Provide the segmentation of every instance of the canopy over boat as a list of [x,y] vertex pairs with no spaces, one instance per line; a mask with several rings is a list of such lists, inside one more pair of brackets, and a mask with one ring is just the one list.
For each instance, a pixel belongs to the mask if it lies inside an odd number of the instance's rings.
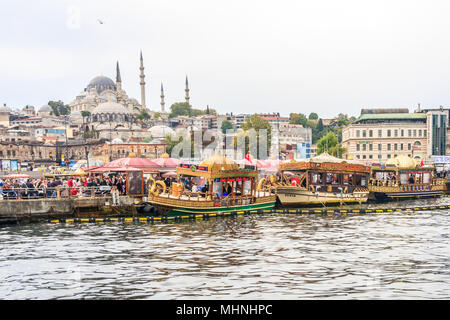
[[199,165],[185,164],[180,164],[177,170],[177,175],[200,176],[210,178],[233,177],[258,177],[258,171],[256,170],[239,168],[238,164],[232,160],[225,158],[227,157],[217,154],[203,161]]
[[313,169],[330,171],[359,172],[370,172],[370,167],[351,161],[334,157],[325,152],[318,156],[300,161],[292,160],[288,162],[280,164],[280,171],[289,170],[304,170]]
[[413,169],[417,168],[418,165],[416,161],[412,158],[405,155],[399,155],[399,156],[387,160],[385,166],[388,167],[395,167],[399,169]]

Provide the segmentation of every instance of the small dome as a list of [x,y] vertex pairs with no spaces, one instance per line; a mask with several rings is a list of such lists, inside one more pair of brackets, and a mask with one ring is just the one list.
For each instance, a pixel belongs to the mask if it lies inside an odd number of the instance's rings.
[[417,163],[413,158],[403,155],[402,155],[397,156],[397,157],[389,159],[386,161],[386,165],[394,165],[400,169],[415,169],[417,165]]
[[1,106],[0,107],[0,112],[12,112],[12,110],[10,108],[5,105]]
[[129,158],[135,158],[136,156],[137,155],[133,152],[130,152],[128,155]]
[[160,157],[165,158],[170,158],[169,154],[167,153],[165,153]]
[[114,113],[119,114],[130,114],[130,112],[122,105],[116,102],[106,102],[99,104],[92,112],[92,114],[110,114]]
[[38,111],[39,112],[47,112],[52,111],[52,108],[48,105],[44,105],[40,107]]
[[163,138],[168,134],[173,134],[174,132],[170,127],[162,125],[152,126],[148,131],[149,131],[152,138]]
[[90,81],[87,87],[87,90],[95,89],[99,94],[104,91],[107,90],[111,90],[115,91],[116,90],[116,86],[113,80],[109,78],[102,75],[94,78]]
[[224,156],[219,154],[217,154],[205,160],[204,160],[199,164],[202,166],[206,166],[208,167],[208,171],[213,171],[215,172],[227,170],[238,170],[239,168],[237,164],[237,163],[232,160],[228,159]]
[[116,138],[112,140],[112,144],[122,144],[123,142],[123,140],[119,138]]

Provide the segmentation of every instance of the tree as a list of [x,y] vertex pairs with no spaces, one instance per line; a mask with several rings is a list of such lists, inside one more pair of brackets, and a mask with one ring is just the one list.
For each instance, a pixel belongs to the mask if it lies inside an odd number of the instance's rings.
[[171,112],[169,116],[169,118],[173,118],[179,116],[190,116],[192,107],[187,103],[185,102],[179,102],[171,105]]
[[338,138],[336,134],[332,131],[325,135],[322,138],[321,137],[317,143],[317,154],[320,154],[328,151],[329,154],[334,156],[337,157],[342,157],[342,156],[346,151],[338,142]]
[[142,120],[146,120],[150,119],[150,116],[148,112],[146,111],[148,110],[143,109],[137,117],[137,119]]
[[232,129],[233,129],[233,125],[230,121],[226,120],[223,120],[221,126],[222,133],[224,133],[225,134],[227,130]]
[[290,116],[290,124],[300,124],[304,127],[306,127],[307,121],[308,120],[304,114],[300,113],[291,113]]
[[161,113],[159,112],[155,112],[153,117],[155,118],[153,119],[157,119],[161,117]]
[[82,113],[81,114],[83,118],[88,117],[91,115],[91,112],[84,110],[80,112]]
[[319,118],[317,113],[313,112],[309,114],[308,119],[311,120],[317,120]]
[[317,129],[318,131],[322,131],[324,128],[322,119],[320,118],[318,122],[316,130]]
[[53,115],[58,116],[62,115],[66,115],[70,114],[70,109],[69,105],[65,105],[63,101],[59,100],[57,101],[49,101],[48,104],[52,109],[52,111]]
[[[234,146],[237,146],[238,138],[246,134],[249,130],[253,129],[256,131],[257,145],[257,152],[260,158],[264,158],[268,155],[261,154],[262,150],[259,150],[259,140],[263,138],[260,130],[266,130],[267,136],[267,151],[269,151],[271,146],[271,126],[269,122],[258,115],[254,114],[246,119],[246,122],[242,125],[243,131],[233,138]],[[250,148],[250,140],[248,136],[245,136],[245,141],[244,139],[245,144],[244,149],[245,147],[244,153],[248,152]],[[253,155],[256,156],[258,155]]]

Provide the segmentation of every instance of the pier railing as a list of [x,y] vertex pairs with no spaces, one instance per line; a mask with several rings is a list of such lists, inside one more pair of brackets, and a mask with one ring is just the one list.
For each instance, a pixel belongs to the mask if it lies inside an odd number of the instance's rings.
[[106,186],[102,186],[86,187],[82,186],[74,187],[56,186],[58,187],[40,188],[19,188],[1,189],[0,194],[0,200],[15,200],[38,199],[68,199],[88,197],[110,197],[112,189],[116,187]]

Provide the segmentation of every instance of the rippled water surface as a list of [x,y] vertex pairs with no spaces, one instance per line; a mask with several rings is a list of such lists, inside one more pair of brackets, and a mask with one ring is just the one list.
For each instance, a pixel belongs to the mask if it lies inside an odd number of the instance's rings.
[[[33,224],[0,228],[0,299],[60,299],[75,298],[101,299],[118,298],[143,299],[231,299],[390,298],[399,299],[422,298],[450,298],[450,211],[441,210],[338,216],[292,215],[272,214],[219,218],[202,221],[164,224],[114,223],[62,224]],[[448,199],[398,203],[399,206],[450,203]]]

